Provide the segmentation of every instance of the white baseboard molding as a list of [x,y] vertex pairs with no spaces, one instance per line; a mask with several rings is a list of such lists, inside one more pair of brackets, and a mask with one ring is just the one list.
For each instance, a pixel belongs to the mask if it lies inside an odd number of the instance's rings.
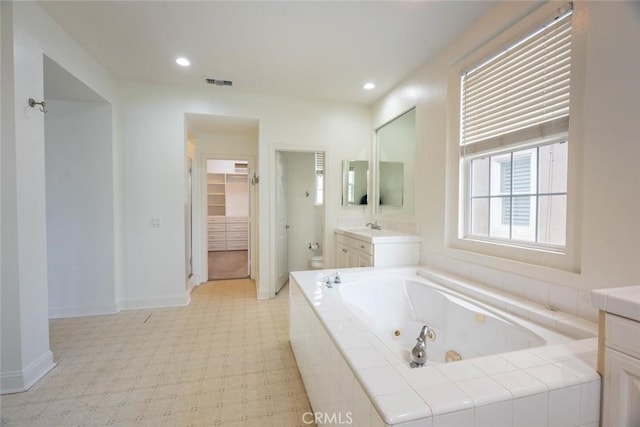
[[169,307],[184,306],[188,305],[190,301],[190,290],[186,290],[184,295],[158,297],[140,298],[129,298],[120,300],[119,308],[122,310]]
[[53,353],[49,350],[24,369],[20,371],[0,372],[0,394],[6,394],[22,392],[26,391],[30,388],[56,366],[53,360]]
[[105,315],[109,315],[118,313],[118,307],[114,304],[110,305],[93,306],[73,307],[49,307],[49,319],[65,318],[89,316]]

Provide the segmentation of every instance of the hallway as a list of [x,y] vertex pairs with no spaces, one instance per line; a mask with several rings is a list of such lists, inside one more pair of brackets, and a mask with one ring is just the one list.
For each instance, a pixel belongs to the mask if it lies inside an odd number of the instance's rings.
[[250,280],[230,280],[204,284],[194,290],[190,304],[185,307],[123,311],[115,315],[50,320],[51,346],[58,366],[28,392],[2,396],[0,401],[2,418],[1,426],[240,426],[303,426],[302,414],[311,410],[288,340],[288,291],[271,300],[257,301],[254,282]]

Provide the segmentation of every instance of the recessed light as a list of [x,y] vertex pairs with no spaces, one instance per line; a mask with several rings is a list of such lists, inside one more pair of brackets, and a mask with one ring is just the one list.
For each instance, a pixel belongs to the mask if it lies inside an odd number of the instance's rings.
[[190,66],[190,62],[187,58],[183,57],[180,57],[176,59],[176,63],[181,66],[185,67]]
[[370,90],[375,88],[375,84],[370,82],[364,84],[363,88],[367,90]]

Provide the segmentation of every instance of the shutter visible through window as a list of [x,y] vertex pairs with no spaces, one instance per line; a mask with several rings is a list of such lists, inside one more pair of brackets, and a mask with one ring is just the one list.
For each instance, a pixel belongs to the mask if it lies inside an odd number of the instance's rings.
[[316,152],[315,155],[315,171],[316,175],[323,175],[324,173],[325,153],[323,152]]

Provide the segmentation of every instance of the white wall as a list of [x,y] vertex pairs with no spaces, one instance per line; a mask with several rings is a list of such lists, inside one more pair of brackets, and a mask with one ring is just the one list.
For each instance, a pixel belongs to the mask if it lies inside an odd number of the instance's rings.
[[112,121],[110,105],[102,103],[58,101],[47,100],[48,112],[45,117],[46,212],[47,223],[48,300],[50,318],[113,313],[117,311],[115,306],[113,180],[113,160],[111,156]]
[[524,2],[508,2],[497,5],[436,58],[394,89],[373,107],[373,128],[416,104],[417,132],[416,215],[423,239],[421,261],[460,274],[479,278],[493,273],[478,266],[515,274],[511,279],[525,283],[518,276],[582,290],[605,287],[640,284],[640,170],[637,165],[640,154],[638,112],[640,108],[640,52],[635,44],[640,38],[640,6],[637,2],[575,2],[570,143],[575,157],[570,165],[570,192],[576,207],[569,219],[575,226],[570,259],[557,262],[543,253],[533,253],[519,261],[512,261],[499,254],[491,256],[467,249],[455,249],[457,215],[452,206],[457,206],[457,141],[450,135],[455,134],[455,92],[455,70],[458,64],[488,41],[503,38],[509,31],[501,32],[529,14],[538,5]]
[[[369,109],[363,107],[262,95],[245,94],[224,88],[186,88],[127,82],[121,82],[120,91],[123,113],[124,180],[127,184],[124,200],[125,253],[135,255],[135,261],[125,266],[125,282],[122,288],[122,301],[138,299],[142,300],[166,296],[165,301],[177,303],[184,294],[184,247],[174,244],[185,239],[182,218],[184,163],[184,113],[194,113],[224,116],[258,118],[260,124],[259,135],[258,168],[261,178],[258,188],[259,209],[259,253],[260,263],[258,296],[263,299],[272,295],[273,245],[270,224],[275,221],[272,209],[273,152],[276,148],[291,149],[298,147],[324,147],[327,152],[327,218],[330,224],[335,224],[341,211],[341,159],[368,158],[371,137]],[[162,227],[152,229],[149,225],[150,217],[162,217]],[[333,247],[333,236],[330,232],[327,247]]]
[[[47,55],[112,104],[115,99],[115,81],[34,2],[1,2],[2,26],[2,183],[2,325],[1,384],[2,392],[23,390],[29,387],[55,365],[49,348],[48,321],[46,220],[45,207],[45,179],[44,118],[43,113],[26,105],[29,98],[43,100],[43,54]],[[114,143],[110,155],[117,160],[117,151]],[[117,124],[114,119],[114,141],[117,141]],[[114,177],[114,189],[119,184]],[[112,227],[119,228],[116,219]],[[115,212],[119,207],[116,196]]]

